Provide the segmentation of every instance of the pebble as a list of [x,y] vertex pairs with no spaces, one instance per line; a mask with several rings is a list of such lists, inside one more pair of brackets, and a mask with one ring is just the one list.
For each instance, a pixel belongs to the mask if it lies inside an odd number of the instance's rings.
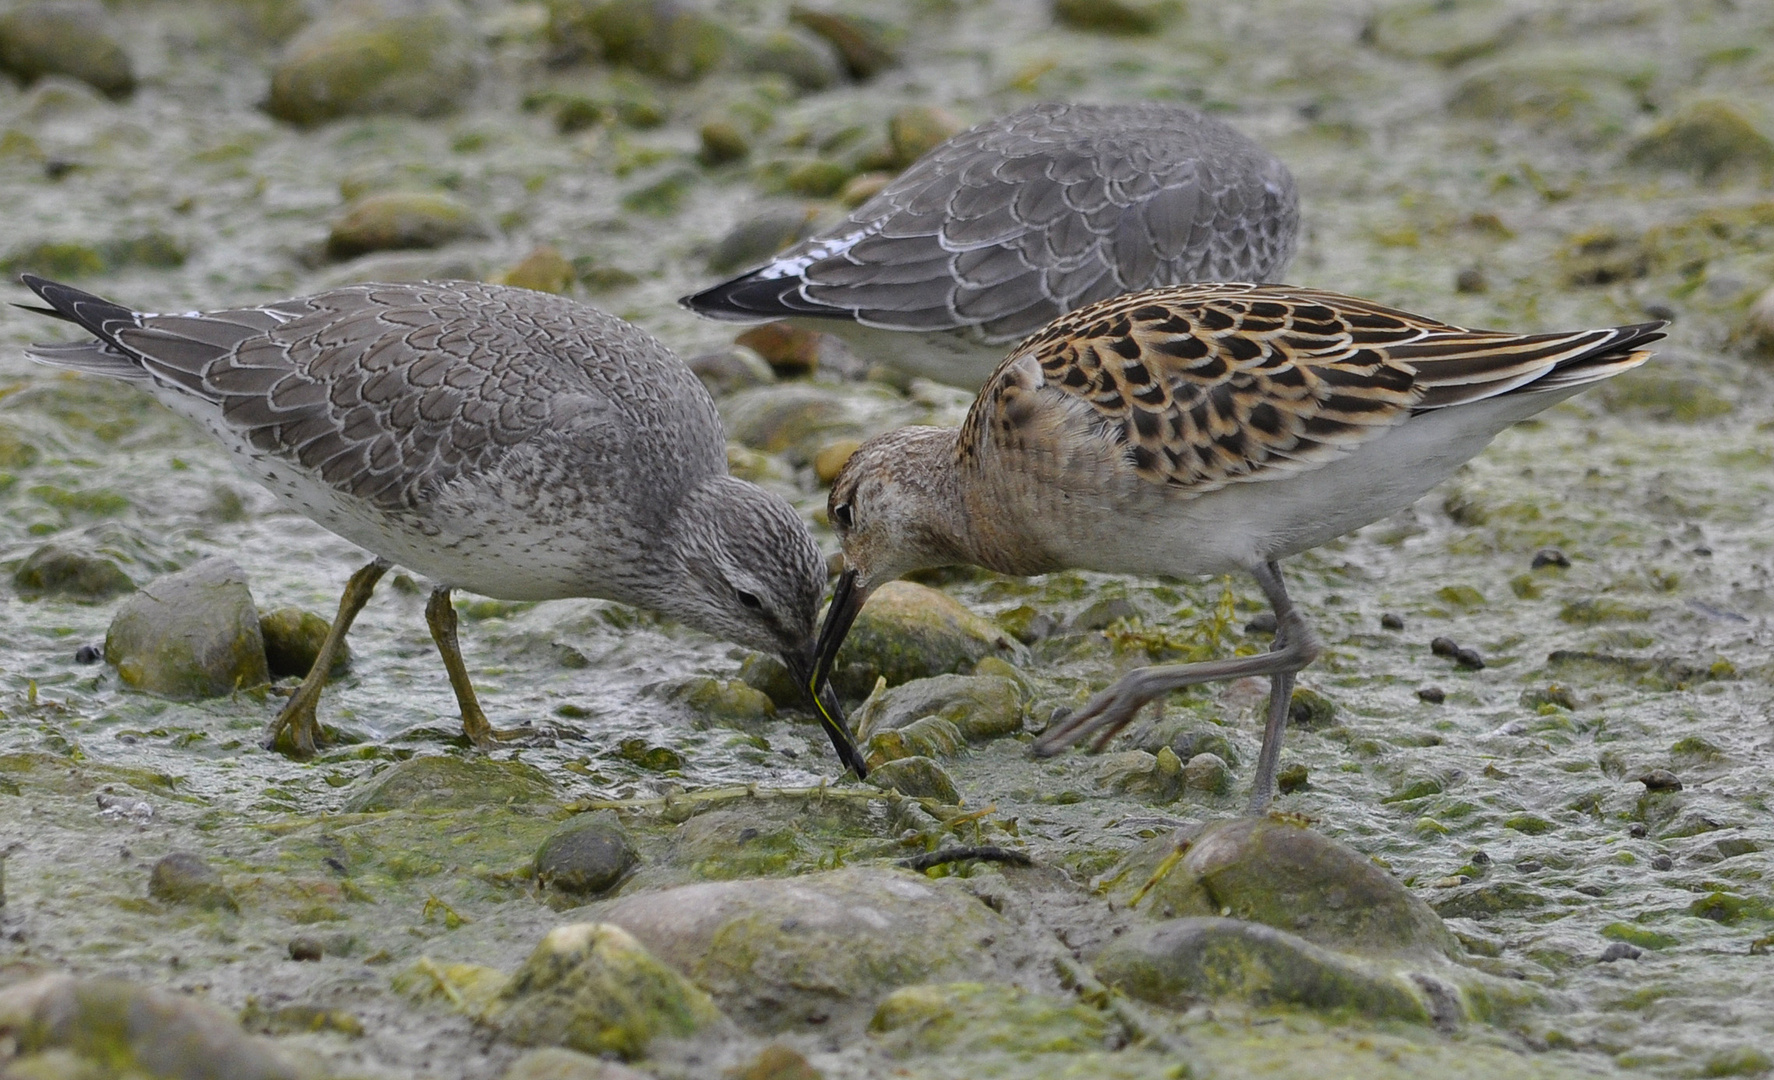
[[304,936],[299,936],[289,940],[287,947],[288,954],[291,960],[301,962],[313,962],[321,960],[324,954],[323,944],[316,938]]
[[1619,960],[1639,960],[1643,955],[1642,950],[1625,942],[1617,941],[1609,944],[1599,956],[1599,963],[1612,963]]
[[127,687],[176,700],[200,700],[267,684],[270,679],[259,616],[241,568],[231,560],[220,556],[204,559],[182,571],[156,578],[124,601],[113,618],[106,636],[105,659],[116,667],[120,678]]
[[148,891],[150,896],[165,903],[194,906],[206,910],[239,911],[238,903],[225,887],[219,874],[200,856],[185,852],[174,852],[158,860],[151,870]]
[[823,333],[784,322],[772,322],[748,329],[735,337],[735,344],[752,349],[765,360],[778,377],[788,378],[809,376],[818,369]]
[[[260,624],[269,672],[273,678],[304,677],[308,674],[330,629],[329,621],[319,615],[299,608],[280,608],[261,616]],[[348,643],[342,643],[338,658],[329,674],[335,677],[347,669],[350,662]]]
[[1405,622],[1402,616],[1395,613],[1383,613],[1380,619],[1380,624],[1382,629],[1393,630],[1403,630],[1405,627]]
[[1569,557],[1563,552],[1556,548],[1543,548],[1535,552],[1530,564],[1531,569],[1539,569],[1546,566],[1551,566],[1559,568],[1569,568],[1571,564]]
[[1474,670],[1482,670],[1486,665],[1482,657],[1476,650],[1461,646],[1451,638],[1444,636],[1438,636],[1431,641],[1431,650],[1434,655],[1453,659],[1458,667]]
[[52,596],[87,602],[98,602],[135,591],[136,585],[113,559],[74,550],[51,542],[34,549],[18,567],[13,576],[15,586],[26,596]]
[[1183,784],[1186,791],[1199,792],[1211,795],[1223,795],[1229,792],[1232,786],[1232,772],[1227,763],[1215,753],[1200,753],[1190,758],[1183,766]]
[[926,756],[912,756],[884,762],[871,768],[867,782],[883,789],[894,791],[912,798],[931,798],[942,804],[951,806],[960,805],[963,801],[955,781],[937,762]]
[[1416,696],[1423,702],[1436,705],[1443,704],[1446,699],[1446,692],[1440,687],[1431,685],[1419,688],[1416,692]]
[[122,35],[103,4],[81,0],[41,0],[17,5],[0,15],[0,67],[28,85],[46,76],[60,75],[79,80],[113,98],[127,97],[137,85],[131,59],[122,42]]
[[1166,6],[1159,0],[1052,0],[1052,10],[1056,22],[1073,29],[1128,36],[1153,35],[1162,27]]
[[538,885],[578,898],[591,897],[610,891],[640,860],[632,842],[612,810],[574,818],[546,839],[536,854],[535,868]]
[[1650,865],[1654,870],[1665,871],[1672,869],[1674,864],[1672,857],[1666,854],[1659,854],[1650,859]]
[[1643,784],[1647,792],[1679,791],[1683,789],[1682,782],[1670,770],[1658,768],[1650,770],[1635,778],[1639,782]]
[[1288,794],[1309,788],[1309,770],[1306,765],[1296,763],[1281,768],[1277,774],[1277,782],[1278,790],[1283,794]]
[[485,60],[485,49],[472,23],[456,5],[438,0],[367,2],[331,6],[289,42],[272,71],[270,91],[264,107],[272,116],[297,125],[312,125],[345,116],[385,113],[432,116],[456,109],[473,89]]
[[886,69],[900,63],[900,54],[895,40],[903,35],[897,29],[877,20],[833,12],[820,11],[798,5],[790,9],[790,20],[830,43],[837,51],[845,69],[853,79],[866,80]]
[[556,797],[555,785],[541,769],[518,761],[496,761],[478,755],[470,757],[432,756],[416,757],[392,766],[357,787],[346,799],[343,808],[346,813],[367,813],[379,811],[459,809],[476,806],[517,806],[548,802]]
[[755,350],[735,344],[689,358],[686,363],[713,396],[723,397],[741,390],[767,385],[776,381],[774,373],[768,364]]
[[430,191],[392,191],[371,194],[356,200],[332,226],[325,246],[328,258],[344,260],[377,251],[437,248],[460,239],[487,237],[491,232],[473,209],[451,195]]

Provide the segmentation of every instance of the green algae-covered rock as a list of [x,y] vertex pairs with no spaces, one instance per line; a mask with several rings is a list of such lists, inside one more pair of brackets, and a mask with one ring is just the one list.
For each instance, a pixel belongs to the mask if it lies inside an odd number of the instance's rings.
[[842,393],[807,383],[793,383],[741,391],[721,401],[720,406],[729,438],[747,447],[769,453],[785,454],[796,463],[810,462],[820,446],[838,436],[861,436],[862,427]]
[[698,79],[719,65],[735,47],[732,31],[718,20],[682,0],[549,0],[551,37],[560,45],[600,55],[609,63],[627,66],[664,78],[685,82]]
[[[318,656],[322,644],[330,629],[330,624],[322,615],[288,606],[261,615],[260,624],[270,673],[273,678],[306,677]],[[328,676],[338,676],[349,667],[350,657],[347,643],[341,643],[338,656]]]
[[865,604],[839,654],[837,668],[862,668],[862,672],[845,672],[845,687],[872,686],[877,675],[893,686],[936,675],[969,671],[978,660],[991,655],[1014,655],[1021,651],[1016,642],[994,623],[974,613],[943,592],[910,582],[893,580],[876,589]]
[[560,1045],[589,1054],[614,1054],[626,1059],[641,1057],[655,1037],[684,1037],[724,1020],[709,996],[655,956],[622,927],[605,923],[578,923],[552,930],[503,989],[492,1019],[505,1038],[522,1045]]
[[1182,767],[1184,790],[1212,796],[1226,795],[1231,791],[1233,780],[1231,769],[1225,760],[1215,753],[1200,753],[1190,758]]
[[805,690],[779,657],[768,653],[750,653],[742,660],[738,678],[747,685],[765,694],[779,708],[808,708]]
[[1374,19],[1369,30],[1373,42],[1381,51],[1406,58],[1428,60],[1451,66],[1497,51],[1517,38],[1528,23],[1519,9],[1503,0],[1425,0],[1387,8]]
[[1124,35],[1147,35],[1156,33],[1162,26],[1167,16],[1180,11],[1184,5],[1174,0],[1053,0],[1052,7],[1054,18],[1058,23],[1074,29]]
[[539,768],[520,762],[496,761],[478,755],[467,757],[430,756],[414,758],[389,768],[368,781],[346,800],[344,808],[349,814],[393,810],[436,810],[486,806],[523,805],[552,801],[556,797],[555,786]]
[[651,1076],[617,1062],[559,1047],[543,1047],[526,1053],[514,1060],[500,1080],[652,1080]]
[[888,120],[889,141],[897,164],[902,168],[908,166],[922,155],[961,131],[966,126],[946,110],[928,106],[909,106],[896,111]]
[[1476,69],[1454,86],[1445,104],[1453,116],[1492,122],[1511,122],[1542,131],[1560,131],[1581,145],[1592,145],[1621,134],[1638,113],[1638,101],[1627,82],[1630,73],[1597,58],[1555,53],[1506,58]]
[[206,910],[240,911],[238,903],[224,885],[219,874],[200,856],[186,852],[174,852],[157,861],[151,871],[148,889],[150,896],[165,903],[191,906]]
[[537,879],[542,888],[554,890],[575,898],[595,896],[613,888],[640,859],[632,842],[613,812],[605,811],[572,819],[547,838],[536,854],[535,865]]
[[1130,796],[1149,803],[1167,803],[1175,800],[1183,788],[1183,765],[1167,747],[1155,755],[1138,749],[1108,753],[1098,758],[1095,768],[1097,784],[1109,791]]
[[671,862],[696,878],[720,880],[791,873],[829,864],[833,850],[848,848],[880,838],[883,829],[882,808],[889,808],[888,825],[897,819],[891,812],[897,800],[884,795],[877,800],[829,799],[758,800],[735,803],[691,817],[677,828]]
[[265,685],[270,679],[258,614],[241,568],[230,559],[212,556],[184,570],[152,580],[122,604],[107,631],[104,659],[116,667],[123,682],[132,688],[180,701],[221,696],[243,688]]
[[1189,917],[1140,926],[1111,942],[1092,962],[1101,981],[1138,999],[1177,1009],[1202,1001],[1231,998],[1259,1006],[1287,1004],[1324,1012],[1350,1012],[1365,1016],[1428,1023],[1435,1021],[1438,1009],[1421,987],[1407,976],[1392,971],[1369,968],[1350,958],[1269,926],[1221,917]]
[[851,717],[851,726],[861,741],[883,732],[904,729],[927,717],[938,717],[952,724],[959,735],[969,741],[984,741],[1020,732],[1024,721],[1023,694],[1015,680],[1001,676],[939,675],[903,683],[871,696]]
[[708,261],[710,273],[724,274],[765,260],[784,248],[808,235],[816,215],[806,207],[797,205],[777,205],[765,209],[736,225],[718,241]]
[[42,0],[18,5],[0,15],[0,68],[27,84],[49,75],[63,75],[83,82],[114,98],[126,96],[134,89],[135,79],[130,58],[121,41],[121,35],[102,4],[85,0]]
[[1068,1053],[1101,1047],[1117,1028],[1107,1015],[1072,998],[1035,993],[1010,985],[963,982],[909,986],[892,992],[877,1008],[868,1026],[889,1054],[900,1057],[922,1054],[966,1054],[999,1051],[1020,1053]]
[[905,35],[902,29],[880,20],[796,5],[789,10],[791,21],[830,43],[837,51],[848,73],[855,79],[863,80],[900,63],[900,45]]
[[495,283],[536,291],[563,294],[569,290],[576,276],[574,265],[557,249],[548,245],[542,245],[532,250],[517,263],[495,275],[493,279]]
[[135,584],[116,562],[106,557],[83,553],[53,543],[44,545],[31,552],[14,573],[14,582],[22,594],[34,596],[52,596],[88,602],[98,602],[136,590]]
[[873,768],[888,762],[915,757],[948,757],[958,753],[966,746],[966,740],[954,723],[940,716],[925,716],[902,728],[876,732],[864,741],[861,748],[865,761]]
[[913,798],[933,798],[946,805],[959,805],[962,800],[956,784],[946,771],[928,756],[909,756],[871,765],[867,782],[883,789],[895,791]]
[[1135,907],[1153,918],[1223,914],[1289,931],[1319,945],[1373,954],[1414,953],[1456,957],[1464,952],[1431,908],[1364,855],[1300,825],[1276,817],[1247,817],[1208,823],[1157,839],[1132,852],[1115,871],[1112,897],[1124,904],[1143,891]]
[[1756,129],[1736,107],[1723,101],[1696,101],[1633,142],[1627,153],[1628,162],[1640,166],[1692,172],[1707,181],[1730,173],[1767,174],[1774,171],[1774,140]]
[[332,259],[343,260],[376,251],[438,247],[456,240],[488,236],[488,228],[472,208],[445,193],[425,191],[399,191],[371,194],[352,203],[330,229],[326,252]]
[[624,926],[657,955],[690,975],[729,1015],[749,1029],[770,1032],[811,1025],[862,1023],[886,993],[912,983],[994,977],[996,965],[982,943],[1014,931],[1002,917],[962,890],[900,871],[854,868],[794,877],[703,883],[626,897],[593,906],[598,918]]
[[744,728],[755,727],[775,717],[777,708],[769,695],[741,680],[722,680],[707,676],[688,676],[650,688],[649,692],[664,700],[682,705],[708,723]]
[[769,33],[743,47],[743,66],[747,71],[760,74],[776,74],[785,77],[797,89],[806,92],[825,90],[840,81],[844,75],[836,49],[828,42],[796,27]]
[[152,1077],[159,1080],[294,1080],[313,1077],[313,1071],[294,1067],[270,1042],[244,1034],[234,1018],[196,997],[137,986],[121,980],[49,974],[0,989],[0,1040],[12,1042],[16,1056],[6,1063],[8,1077]]
[[307,126],[343,116],[391,113],[431,116],[455,109],[474,87],[482,60],[482,46],[469,21],[456,5],[434,0],[356,0],[330,10],[290,41],[274,70],[266,108],[274,117]]

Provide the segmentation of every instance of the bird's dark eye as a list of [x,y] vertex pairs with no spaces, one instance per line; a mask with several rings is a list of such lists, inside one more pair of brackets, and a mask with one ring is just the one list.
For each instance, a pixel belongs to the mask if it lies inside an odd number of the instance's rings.
[[833,520],[840,529],[850,529],[853,524],[852,508],[850,502],[838,503],[832,508],[831,515]]
[[752,593],[741,590],[737,592],[737,597],[739,601],[744,607],[754,610],[761,610],[763,605],[759,597]]

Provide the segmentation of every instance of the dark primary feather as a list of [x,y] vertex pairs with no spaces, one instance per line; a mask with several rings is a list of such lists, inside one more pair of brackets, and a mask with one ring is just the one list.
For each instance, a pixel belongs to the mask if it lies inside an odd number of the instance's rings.
[[1012,340],[1077,306],[1120,293],[1181,281],[1267,279],[1279,276],[1293,252],[1298,219],[1297,195],[1284,165],[1221,122],[1179,106],[1143,103],[1117,106],[1041,104],[966,131],[930,151],[843,222],[785,251],[770,264],[682,300],[690,309],[718,318],[776,318],[800,315],[849,319],[884,328],[929,331],[979,325],[990,340]]
[[1027,449],[1041,416],[1072,403],[1085,405],[1096,424],[1122,445],[1140,477],[1190,494],[1316,468],[1420,412],[1465,404],[1512,392],[1545,392],[1604,378],[1646,360],[1642,347],[1662,337],[1662,322],[1568,333],[1526,334],[1468,330],[1339,294],[1281,286],[1211,284],[1180,286],[1123,296],[1074,311],[1016,346],[979,395],[956,443],[960,460],[967,463],[991,441],[1006,449]]

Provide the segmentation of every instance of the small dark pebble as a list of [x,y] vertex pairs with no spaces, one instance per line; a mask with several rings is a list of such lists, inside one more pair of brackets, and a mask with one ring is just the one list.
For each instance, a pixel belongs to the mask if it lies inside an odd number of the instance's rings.
[[1642,955],[1642,950],[1626,942],[1617,941],[1608,945],[1599,957],[1599,962],[1610,963],[1623,959],[1632,960],[1638,960]]
[[75,652],[74,659],[77,664],[87,665],[99,662],[103,659],[103,650],[101,646],[87,644],[79,647]]
[[1468,861],[1472,866],[1487,866],[1491,864],[1492,859],[1484,850],[1479,850],[1474,853]]
[[1436,656],[1451,657],[1457,654],[1460,648],[1457,642],[1447,636],[1437,636],[1430,643],[1432,654]]
[[1445,690],[1437,686],[1425,686],[1417,690],[1417,697],[1424,702],[1438,705],[1444,703],[1446,698]]
[[1606,889],[1601,886],[1589,884],[1575,886],[1575,891],[1584,895],[1598,898],[1606,895]]
[[1405,626],[1403,617],[1395,613],[1383,613],[1380,619],[1380,624],[1383,629],[1392,630],[1403,630]]
[[288,952],[291,960],[298,961],[317,961],[321,959],[324,952],[322,944],[316,939],[309,937],[295,937],[288,942]]
[[45,177],[53,182],[62,179],[80,167],[80,163],[72,160],[51,158],[44,162],[43,168]]
[[1289,794],[1309,787],[1309,771],[1307,766],[1303,764],[1293,764],[1283,768],[1278,772],[1276,780],[1279,791],[1283,794]]
[[1634,822],[1629,825],[1627,830],[1629,835],[1634,838],[1645,838],[1648,834],[1648,828],[1643,822]]
[[1483,670],[1486,666],[1485,661],[1477,651],[1469,648],[1462,648],[1456,652],[1454,659],[1457,666],[1471,670]]
[[1523,873],[1532,874],[1544,869],[1544,864],[1538,860],[1530,858],[1518,862],[1516,866],[1517,870]]
[[1673,868],[1673,860],[1671,856],[1664,854],[1660,854],[1653,857],[1650,862],[1651,867],[1655,870],[1664,871]]
[[1531,569],[1538,569],[1548,565],[1567,569],[1571,564],[1568,556],[1559,549],[1550,547],[1538,550],[1531,559]]
[[619,823],[600,814],[571,821],[544,840],[536,857],[535,866],[538,882],[544,888],[583,897],[600,894],[615,886],[639,861],[639,856]]
[[1713,549],[1707,545],[1699,545],[1692,549],[1692,554],[1702,557],[1710,557],[1713,553]]
[[1482,293],[1488,290],[1488,280],[1482,269],[1477,267],[1467,267],[1458,271],[1455,280],[1456,291],[1463,293]]
[[1248,634],[1272,634],[1276,632],[1277,622],[1275,615],[1271,612],[1263,612],[1255,616],[1245,624],[1244,632]]
[[1681,781],[1670,771],[1666,769],[1651,769],[1635,779],[1643,784],[1648,792],[1661,791],[1679,791],[1683,789]]

